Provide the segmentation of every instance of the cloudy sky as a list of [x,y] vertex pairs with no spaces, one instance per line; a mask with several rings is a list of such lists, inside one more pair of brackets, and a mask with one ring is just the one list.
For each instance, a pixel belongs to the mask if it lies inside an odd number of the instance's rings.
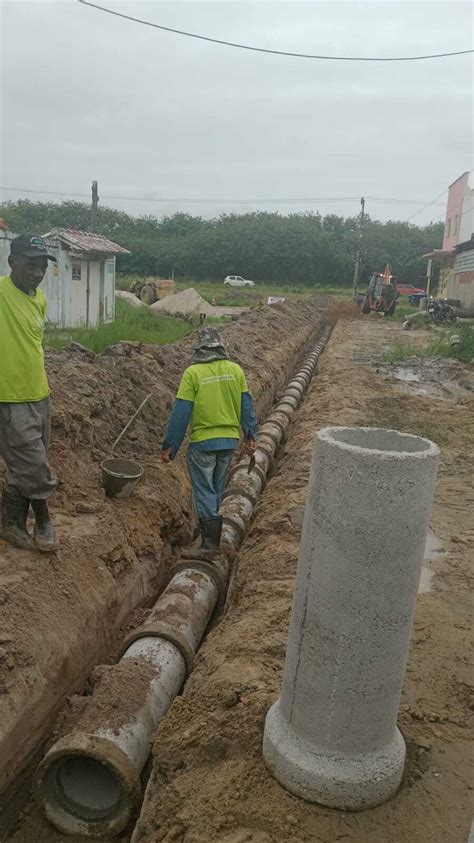
[[[2,45],[1,184],[1,199],[54,199],[41,191],[90,196],[91,179],[98,179],[101,203],[135,214],[168,214],[180,210],[205,216],[259,209],[278,210],[283,213],[307,210],[353,215],[359,212],[359,196],[367,196],[367,210],[374,219],[405,219],[416,212],[412,222],[426,223],[443,215],[444,196],[423,211],[420,203],[434,201],[460,173],[472,168],[472,55],[417,62],[364,63],[320,61],[254,53],[187,38],[130,22],[69,0],[0,0]],[[470,3],[377,0],[373,2],[297,2],[236,2],[95,0],[99,5],[170,27],[269,49],[335,55],[412,55],[470,49],[472,10]],[[376,201],[397,198],[407,204]]]

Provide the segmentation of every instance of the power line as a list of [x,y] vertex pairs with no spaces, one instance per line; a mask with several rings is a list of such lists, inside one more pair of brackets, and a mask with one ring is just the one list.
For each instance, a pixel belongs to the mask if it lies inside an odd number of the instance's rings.
[[[427,203],[423,207],[416,211],[404,221],[406,222],[410,221],[413,217],[417,215],[430,206],[434,206],[442,196],[449,192],[449,187],[448,187],[432,201]],[[468,176],[473,172],[474,168],[471,168],[467,173]],[[444,214],[437,218],[438,219],[443,218]],[[465,214],[461,214],[462,217]]]
[[[266,198],[230,198],[162,197],[138,196],[128,196],[102,193],[102,198],[107,199],[126,201],[139,201],[146,202],[188,204],[256,204],[260,203],[277,204],[327,203],[348,202],[359,201],[359,197],[354,196],[320,197],[302,197],[290,198],[286,197]],[[13,187],[4,187],[0,186],[0,190],[37,195],[47,195],[65,197],[89,198],[89,194],[76,192],[64,192],[45,190],[28,189]],[[383,204],[403,204],[420,205],[425,200],[419,200],[399,198],[367,197],[372,202]]]
[[118,12],[84,0],[78,0],[79,3],[123,19],[164,31],[187,37],[234,48],[255,52],[297,58],[338,61],[376,61],[383,62],[406,61],[415,61],[456,56],[474,53],[473,49],[435,54],[399,57],[374,57],[352,56],[335,56],[308,54],[262,48],[214,38],[168,27]]
[[421,208],[416,211],[410,216],[404,222],[409,222],[412,218],[420,213],[427,208],[436,204],[440,198],[444,196],[448,192],[449,188],[444,189],[435,199],[427,203]]

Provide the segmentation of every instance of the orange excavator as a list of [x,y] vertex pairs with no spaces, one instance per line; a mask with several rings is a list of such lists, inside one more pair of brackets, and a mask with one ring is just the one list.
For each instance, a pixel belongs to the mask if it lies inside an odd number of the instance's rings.
[[383,273],[373,273],[370,280],[366,293],[361,304],[362,313],[367,314],[371,311],[378,312],[388,316],[393,315],[399,295],[396,289],[396,276],[392,274],[389,264],[387,264]]

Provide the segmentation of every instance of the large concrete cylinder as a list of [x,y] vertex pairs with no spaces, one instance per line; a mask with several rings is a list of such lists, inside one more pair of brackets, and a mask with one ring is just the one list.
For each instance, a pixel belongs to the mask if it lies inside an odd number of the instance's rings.
[[348,810],[358,810],[382,803],[396,792],[402,778],[406,746],[396,724],[439,456],[439,448],[427,439],[384,429],[334,427],[322,429],[316,437],[306,506],[281,697],[271,708],[266,719],[263,752],[268,767],[285,788],[306,800]]

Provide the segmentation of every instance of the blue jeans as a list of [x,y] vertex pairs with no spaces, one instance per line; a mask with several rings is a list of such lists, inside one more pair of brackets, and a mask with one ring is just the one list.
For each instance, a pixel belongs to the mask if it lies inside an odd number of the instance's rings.
[[225,488],[226,480],[234,449],[230,450],[201,451],[190,447],[187,452],[187,463],[191,481],[194,501],[198,517],[205,519],[217,516]]

